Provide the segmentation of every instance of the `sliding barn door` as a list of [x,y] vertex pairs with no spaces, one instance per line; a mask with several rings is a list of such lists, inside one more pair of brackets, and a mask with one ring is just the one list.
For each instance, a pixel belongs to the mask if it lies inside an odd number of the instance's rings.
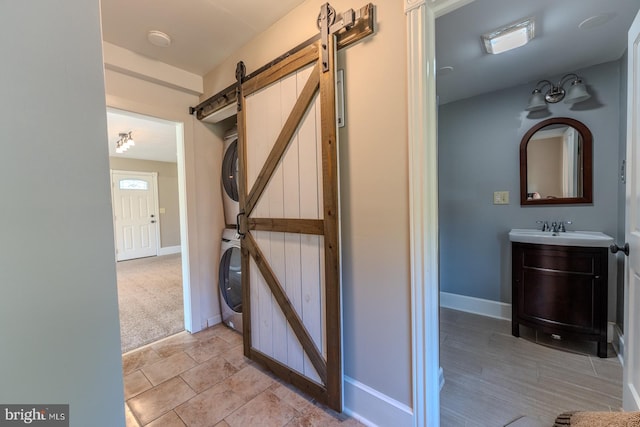
[[244,338],[245,355],[264,365],[285,380],[338,411],[342,408],[341,304],[340,299],[337,148],[336,143],[334,40],[329,36],[323,67],[321,42],[314,42],[262,72],[242,82],[239,97],[240,210],[239,225],[242,234]]

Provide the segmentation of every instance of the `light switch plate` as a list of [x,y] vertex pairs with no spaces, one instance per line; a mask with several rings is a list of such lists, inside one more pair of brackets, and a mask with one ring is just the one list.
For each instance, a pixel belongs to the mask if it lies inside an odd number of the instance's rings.
[[160,208],[159,211],[160,215],[161,214],[167,213],[166,212],[165,208]]
[[494,194],[493,200],[493,204],[500,205],[505,205],[509,204],[509,191],[495,191]]

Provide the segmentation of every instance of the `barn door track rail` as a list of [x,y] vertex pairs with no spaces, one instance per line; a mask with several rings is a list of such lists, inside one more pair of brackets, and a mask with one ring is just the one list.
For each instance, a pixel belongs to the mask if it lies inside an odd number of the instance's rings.
[[[329,34],[336,34],[336,45],[338,50],[351,45],[374,33],[374,5],[370,3],[356,10],[350,9],[337,15],[335,9],[327,3],[322,6],[317,22],[320,33],[314,36],[258,69],[242,78],[242,83],[250,80],[269,68],[286,59],[319,40],[322,40],[323,50],[323,71],[327,72],[326,43]],[[196,115],[197,120],[202,120],[212,114],[238,101],[238,80],[194,107],[189,107],[189,114]],[[323,22],[327,23],[324,29]],[[325,15],[329,19],[324,19]]]

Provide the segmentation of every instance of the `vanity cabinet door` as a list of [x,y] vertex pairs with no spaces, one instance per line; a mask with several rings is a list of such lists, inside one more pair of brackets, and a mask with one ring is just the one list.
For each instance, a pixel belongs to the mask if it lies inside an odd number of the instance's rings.
[[601,299],[598,295],[598,287],[594,276],[561,271],[551,271],[541,270],[523,267],[522,282],[519,293],[519,316],[533,321],[546,322],[553,322],[566,328],[578,332],[590,332],[596,329],[600,319],[596,304]]
[[513,243],[513,334],[519,337],[519,324],[523,324],[545,332],[565,337],[573,337],[598,341],[599,351],[601,346],[606,355],[607,285],[607,248],[595,248]]

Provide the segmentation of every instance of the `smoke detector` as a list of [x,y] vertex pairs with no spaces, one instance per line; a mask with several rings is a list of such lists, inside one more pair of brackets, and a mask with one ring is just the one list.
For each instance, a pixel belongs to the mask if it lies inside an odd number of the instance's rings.
[[171,42],[170,36],[163,32],[155,30],[152,30],[148,32],[147,38],[150,43],[156,46],[161,47],[166,47],[170,46]]

